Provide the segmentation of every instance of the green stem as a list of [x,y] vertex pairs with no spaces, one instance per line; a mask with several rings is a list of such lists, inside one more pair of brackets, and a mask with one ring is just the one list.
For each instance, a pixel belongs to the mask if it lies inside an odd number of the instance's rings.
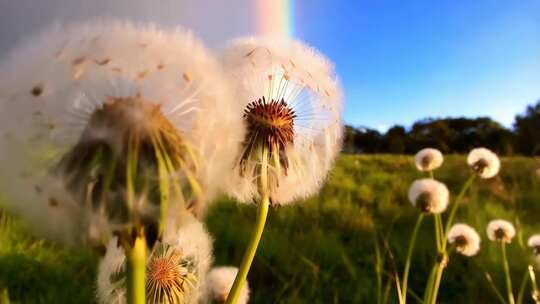
[[235,304],[240,296],[240,292],[247,278],[248,273],[254,258],[264,230],[268,213],[270,200],[268,188],[268,150],[264,148],[262,150],[262,162],[260,174],[260,188],[261,202],[258,207],[258,214],[254,230],[249,243],[233,285],[227,299],[226,304]]
[[437,269],[437,265],[434,265],[431,271],[427,282],[426,285],[424,293],[424,303],[430,303],[431,295],[432,291],[432,287],[434,282]]
[[127,303],[132,304],[146,304],[146,299],[145,279],[146,273],[146,242],[144,236],[138,236],[135,240],[133,247],[127,251]]
[[519,291],[517,299],[517,303],[520,304],[524,303],[523,302],[524,295],[527,285],[529,277],[529,275],[528,271],[525,271],[523,278],[521,282]]
[[485,272],[485,277],[493,291],[497,297],[501,304],[506,304],[506,302],[504,298],[495,285],[491,276],[488,272]]
[[414,249],[416,243],[417,235],[423,219],[424,215],[420,213],[412,233],[407,254],[406,262],[404,271],[403,275],[402,286],[402,298],[404,303],[406,303],[408,283],[409,271],[410,273],[411,260]]
[[446,254],[440,259],[442,259],[439,263],[438,261],[435,277],[435,281],[434,281],[432,290],[430,298],[430,303],[432,304],[436,304],[437,296],[438,298],[438,293],[442,277],[442,275],[446,266],[445,264],[447,263],[446,258]]
[[453,205],[446,223],[446,225],[443,236],[443,252],[446,248],[446,244],[447,244],[446,240],[450,229],[452,225],[458,208],[461,203],[466,192],[470,187],[474,181],[476,177],[476,175],[472,174],[466,182],[457,197]]
[[536,302],[534,303],[539,304],[540,302],[540,293],[537,284],[536,277],[533,266],[529,264],[528,268],[531,282],[532,288],[532,299]]
[[513,292],[512,285],[509,268],[507,257],[506,248],[506,244],[503,242],[501,242],[501,247],[503,259],[503,264],[505,276],[506,281],[507,293],[509,304],[515,304],[515,302]]
[[434,214],[434,223],[435,229],[436,243],[438,252],[444,251],[443,250],[444,246],[443,242],[445,242],[444,236],[444,232],[442,229],[442,224],[441,215],[439,214]]

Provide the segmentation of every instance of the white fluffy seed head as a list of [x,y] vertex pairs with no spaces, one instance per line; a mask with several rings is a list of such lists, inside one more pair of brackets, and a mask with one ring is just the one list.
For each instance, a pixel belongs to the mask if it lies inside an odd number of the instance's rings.
[[496,241],[500,242],[511,243],[512,240],[516,233],[514,225],[508,221],[500,219],[496,219],[498,220],[493,220],[488,223],[486,230],[488,238],[492,241]]
[[[273,204],[284,205],[311,195],[319,190],[341,147],[342,135],[342,93],[332,65],[326,58],[311,48],[297,41],[286,40],[280,41],[255,38],[235,40],[230,47],[224,52],[223,63],[236,94],[236,101],[244,112],[252,102],[259,100],[280,102],[275,107],[280,114],[294,113],[292,133],[287,131],[288,138],[279,151],[271,158],[269,171],[270,193]],[[243,150],[238,157],[239,164],[232,172],[232,176],[225,179],[228,183],[224,186],[228,192],[242,202],[251,202],[259,199],[257,185],[260,161],[251,151],[257,151],[248,144],[250,138],[244,138]],[[257,133],[247,127],[246,137]],[[239,112],[239,117],[245,113]]]
[[[160,279],[173,280],[184,283],[177,285],[171,284],[167,286],[180,286],[185,290],[181,294],[186,304],[194,304],[200,302],[206,289],[206,276],[212,262],[212,241],[203,225],[190,214],[184,211],[179,218],[183,221],[177,223],[178,229],[174,231],[166,231],[166,239],[155,244],[153,251],[149,255],[147,261],[147,291],[148,303],[163,303],[152,299],[161,297],[176,296],[172,294],[151,292],[159,288],[166,290],[166,286],[160,286]],[[100,303],[126,304],[126,260],[124,251],[119,245],[115,236],[108,244],[106,254],[99,264],[97,280],[97,298]],[[168,276],[174,272],[175,276]],[[162,267],[172,265],[173,267]]]
[[[188,202],[194,202],[194,212],[202,213],[207,202],[215,192],[216,179],[224,177],[224,171],[234,166],[236,150],[243,136],[236,130],[241,130],[242,122],[234,103],[230,102],[230,91],[224,80],[221,65],[190,32],[180,29],[164,31],[154,26],[140,26],[125,22],[99,21],[66,26],[55,26],[30,39],[15,49],[0,65],[0,161],[3,165],[0,177],[0,191],[6,195],[8,207],[27,218],[40,234],[71,243],[79,243],[88,239],[90,234],[99,240],[108,239],[115,228],[104,214],[80,203],[66,188],[65,181],[53,172],[64,155],[76,145],[95,110],[102,107],[107,98],[138,97],[157,106],[183,140],[188,143],[195,158],[199,159],[199,166],[180,181],[187,185],[189,177],[199,183],[205,195],[193,200],[186,196]],[[110,129],[96,127],[89,130],[89,136],[96,140],[104,140],[111,136]],[[141,120],[140,112],[125,113],[134,121]],[[146,211],[155,214],[155,209]]]
[[534,254],[540,256],[540,234],[536,234],[534,235],[533,235],[529,238],[527,243],[530,248],[532,249]]
[[[216,267],[212,269],[207,276],[207,287],[205,296],[206,300],[206,303],[224,303],[228,296],[238,272],[238,268],[230,266],[223,266],[221,267]],[[246,282],[242,288],[238,300],[237,304],[248,304],[250,291],[248,282]]]
[[421,210],[422,212],[436,214],[444,212],[448,206],[449,200],[449,192],[445,184],[442,183],[433,179],[425,178],[413,182],[409,189],[408,197],[413,206],[414,206]]
[[479,252],[481,239],[479,235],[475,229],[465,224],[459,223],[452,226],[448,234],[448,243],[455,245],[456,251],[461,254],[467,256],[474,256]]
[[419,151],[415,156],[415,165],[419,171],[432,171],[440,167],[443,163],[444,158],[442,154],[439,150],[432,148],[426,148]]
[[497,155],[491,151],[485,148],[475,148],[468,154],[467,161],[468,165],[472,168],[474,172],[484,179],[488,179],[493,177],[497,175],[500,169],[500,161]]

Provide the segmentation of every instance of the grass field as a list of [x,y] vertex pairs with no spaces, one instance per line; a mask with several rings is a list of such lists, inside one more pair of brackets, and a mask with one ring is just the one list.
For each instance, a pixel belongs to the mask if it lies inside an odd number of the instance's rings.
[[[291,207],[284,207],[271,211],[267,228],[249,277],[252,294],[252,303],[378,303],[388,294],[388,303],[396,303],[395,290],[388,276],[395,269],[402,271],[409,238],[418,213],[407,201],[407,191],[411,182],[422,175],[414,169],[412,156],[361,156],[345,155],[340,158],[321,194]],[[513,221],[518,229],[517,237],[509,248],[509,258],[516,294],[531,257],[525,243],[529,235],[540,230],[540,181],[534,170],[540,166],[540,160],[516,157],[503,159],[501,174],[492,180],[475,182],[458,214],[458,221],[465,222],[476,228],[482,236],[482,249],[477,257],[469,258],[453,255],[443,278],[439,303],[498,303],[485,278],[485,271],[489,272],[498,288],[504,290],[504,280],[498,248],[485,237],[485,225],[490,219],[501,218]],[[68,249],[33,238],[21,223],[3,216],[0,228],[0,288],[6,288],[13,303],[93,303],[93,283],[98,257],[84,250]],[[215,239],[215,264],[238,265],[247,241],[255,214],[254,206],[240,206],[231,201],[223,200],[212,206],[207,218],[208,227]],[[420,233],[411,271],[410,288],[413,293],[421,296],[434,258],[434,235],[431,217],[424,224]],[[435,173],[436,178],[447,184],[454,198],[471,171],[466,166],[464,156],[448,156],[442,168]],[[412,294],[409,303],[416,303]],[[393,259],[388,256],[388,249],[392,252]]]

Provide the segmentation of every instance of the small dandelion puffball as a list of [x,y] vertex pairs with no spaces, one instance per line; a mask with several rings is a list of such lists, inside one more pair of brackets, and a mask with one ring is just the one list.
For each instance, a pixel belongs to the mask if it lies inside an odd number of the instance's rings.
[[479,235],[475,229],[465,224],[460,223],[453,225],[448,233],[448,243],[455,245],[456,251],[461,254],[465,256],[474,256],[479,252],[480,248],[480,244],[481,240]]
[[224,53],[223,64],[236,94],[236,101],[244,110],[237,115],[243,116],[246,132],[237,165],[227,186],[228,192],[244,203],[259,200],[258,187],[263,151],[267,151],[269,163],[268,176],[269,192],[272,203],[276,205],[283,205],[308,196],[319,190],[341,147],[342,127],[341,115],[342,105],[342,94],[332,66],[328,60],[314,50],[299,42],[287,40],[278,41],[253,38],[236,40]]
[[442,165],[443,161],[443,155],[439,150],[431,148],[426,148],[421,150],[416,154],[415,158],[415,162],[416,166],[419,171],[432,171],[438,168]]
[[537,234],[533,235],[529,238],[527,243],[530,248],[532,249],[534,254],[538,256],[540,256],[540,234]]
[[501,242],[510,243],[515,235],[516,232],[513,224],[505,220],[497,219],[498,220],[493,220],[488,223],[486,230],[488,238],[492,241],[496,241]]
[[7,194],[7,206],[26,217],[38,231],[53,238],[72,243],[91,240],[103,243],[115,232],[126,229],[135,221],[142,222],[148,230],[156,229],[162,200],[174,198],[198,214],[204,211],[205,203],[214,192],[215,179],[234,166],[236,148],[244,136],[228,129],[242,129],[242,121],[230,99],[229,89],[224,80],[220,64],[191,33],[180,29],[164,31],[152,26],[139,26],[124,22],[105,21],[52,27],[18,47],[0,65],[0,161],[3,165],[0,180],[0,192]]
[[[206,303],[225,303],[234,282],[236,276],[238,272],[238,268],[234,267],[215,267],[208,273],[207,278]],[[247,304],[249,300],[250,288],[249,290],[249,285],[247,282],[243,286],[238,299],[238,304]]]
[[[147,260],[146,289],[147,303],[173,303],[194,304],[201,302],[201,295],[206,291],[206,275],[209,270],[212,260],[211,253],[212,249],[210,237],[201,223],[192,217],[186,215],[183,225],[176,232],[168,231],[169,237],[162,242],[157,242]],[[115,304],[121,304],[126,303],[126,267],[124,251],[119,247],[117,239],[113,238],[108,244],[106,255],[99,264],[97,282],[97,298],[100,303]]]
[[442,183],[433,179],[426,178],[424,179],[416,180],[410,187],[408,196],[411,203],[423,212],[435,214],[441,213],[445,211],[449,202],[449,192],[446,186]]
[[484,179],[488,179],[493,177],[499,173],[500,167],[500,161],[497,155],[491,151],[485,148],[474,148],[468,155],[467,161],[468,165],[472,168],[474,172]]

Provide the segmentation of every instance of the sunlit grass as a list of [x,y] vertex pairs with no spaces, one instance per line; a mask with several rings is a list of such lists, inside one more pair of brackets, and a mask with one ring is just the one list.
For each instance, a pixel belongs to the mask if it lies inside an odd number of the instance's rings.
[[[384,270],[390,273],[394,262],[400,272],[403,268],[409,239],[418,214],[408,201],[406,195],[411,182],[421,176],[414,167],[413,158],[409,156],[345,156],[340,157],[325,187],[319,195],[293,208],[282,208],[270,212],[268,226],[249,276],[253,303],[375,303],[377,298],[376,254],[373,240],[375,230],[379,238],[388,235],[387,240],[395,259],[385,258]],[[471,259],[452,254],[449,266],[445,271],[439,294],[440,303],[496,303],[497,299],[485,278],[485,271],[489,271],[497,287],[504,291],[504,275],[501,268],[500,248],[486,239],[484,226],[490,219],[501,218],[519,222],[516,240],[507,248],[512,277],[518,287],[527,270],[528,256],[525,242],[531,233],[540,232],[540,180],[534,173],[540,162],[532,158],[503,158],[500,176],[491,180],[474,183],[455,219],[475,227],[483,238],[479,255]],[[67,249],[32,238],[20,222],[3,220],[0,230],[0,291],[6,286],[12,301],[22,303],[59,303],[93,303],[95,266],[97,257],[88,252]],[[236,204],[227,200],[223,200],[211,209],[207,220],[210,232],[215,238],[215,257],[217,264],[239,264],[255,218],[255,208]],[[409,280],[409,290],[421,296],[433,261],[434,244],[432,221],[427,220],[419,233]],[[452,194],[456,195],[469,173],[464,156],[447,156],[443,167],[435,172],[436,178],[447,184]],[[388,304],[397,302],[393,283]],[[380,289],[384,291],[389,280],[385,276]],[[414,296],[408,301],[414,304]]]

